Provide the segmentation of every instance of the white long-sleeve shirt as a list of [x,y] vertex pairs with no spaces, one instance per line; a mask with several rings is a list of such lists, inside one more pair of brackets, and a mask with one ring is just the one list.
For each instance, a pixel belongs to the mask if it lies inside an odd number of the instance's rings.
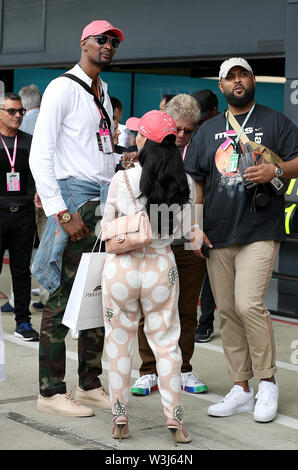
[[[32,142],[29,162],[36,184],[36,188],[42,202],[45,214],[49,216],[66,209],[57,180],[73,177],[103,185],[109,183],[115,172],[116,158],[115,154],[104,154],[99,148],[96,134],[99,130],[100,114],[93,97],[81,85],[66,77],[58,77],[51,82],[46,89],[43,96],[39,115],[36,124]],[[110,118],[113,132],[113,113],[111,103],[107,91],[107,84],[101,81],[104,98],[103,104]],[[77,63],[69,72],[78,77],[91,86],[92,80]]]

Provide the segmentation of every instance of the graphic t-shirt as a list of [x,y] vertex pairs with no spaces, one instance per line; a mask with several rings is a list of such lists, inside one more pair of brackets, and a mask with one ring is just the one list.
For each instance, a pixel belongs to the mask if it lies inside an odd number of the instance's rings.
[[[285,201],[283,196],[271,195],[271,199],[268,205],[264,207],[258,207],[255,212],[251,210],[251,204],[247,195],[244,191],[243,182],[239,169],[235,172],[229,172],[227,161],[227,153],[220,150],[220,146],[227,141],[225,113],[221,113],[205,122],[191,140],[185,158],[185,169],[196,181],[204,181],[204,231],[215,248],[225,247],[235,243],[250,243],[263,240],[272,240],[281,241],[285,239],[284,220],[284,213]],[[265,145],[286,162],[298,156],[298,129],[288,118],[281,113],[264,106],[256,104],[254,109],[245,126],[245,132],[249,140]],[[235,116],[241,127],[248,113]],[[231,144],[231,153],[234,151]],[[230,124],[228,130],[232,130]]]
[[[7,173],[11,173],[11,166],[1,139],[0,141],[0,207],[23,206],[33,202],[35,190],[35,185],[29,166],[29,158],[32,136],[22,131],[18,130],[17,150],[15,164],[15,172],[20,173],[20,191],[7,191]],[[13,156],[13,152],[15,137],[10,137],[2,135],[4,141],[10,153],[11,157]]]

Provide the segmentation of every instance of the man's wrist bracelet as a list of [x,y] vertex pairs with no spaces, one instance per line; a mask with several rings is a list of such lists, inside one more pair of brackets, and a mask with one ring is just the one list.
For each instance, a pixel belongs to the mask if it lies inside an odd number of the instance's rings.
[[71,214],[69,213],[67,209],[65,210],[58,213],[57,212],[57,216],[61,224],[63,224],[69,222],[72,218]]

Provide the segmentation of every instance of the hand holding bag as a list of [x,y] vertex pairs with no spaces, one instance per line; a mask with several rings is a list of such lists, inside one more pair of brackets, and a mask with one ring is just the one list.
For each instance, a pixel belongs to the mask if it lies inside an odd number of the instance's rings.
[[150,245],[152,242],[152,233],[150,221],[146,211],[138,211],[127,174],[127,169],[123,173],[126,184],[135,208],[135,214],[119,217],[110,222],[106,222],[103,227],[102,240],[105,241],[106,252],[114,254],[119,254]]
[[[271,164],[277,164],[283,161],[278,155],[269,148],[259,143],[249,140],[245,133],[246,132],[242,132],[240,139],[242,142],[246,151],[249,152],[253,152],[258,162],[263,163],[264,161]],[[279,196],[284,194],[287,190],[290,180],[283,177],[274,177],[271,181],[269,187],[273,190],[274,194]],[[228,119],[231,125],[235,132],[239,133],[240,129],[240,126],[235,118],[231,112],[228,113]],[[275,181],[273,180],[278,180],[273,184],[271,184]]]
[[[248,138],[245,133],[246,132],[242,132],[240,139],[244,145],[249,144],[252,148],[254,152],[255,152],[268,162],[273,164],[276,163],[283,162],[283,160],[269,148],[263,145],[250,140]],[[234,116],[231,112],[229,112],[228,117],[229,122],[234,130],[238,133],[240,130],[240,126]]]
[[108,253],[100,252],[101,246],[101,242],[99,252],[94,252],[94,250],[101,233],[100,233],[91,252],[83,253],[79,264],[72,288],[63,318],[62,323],[77,332],[81,330],[96,328],[104,326],[103,313],[101,283],[103,268]]

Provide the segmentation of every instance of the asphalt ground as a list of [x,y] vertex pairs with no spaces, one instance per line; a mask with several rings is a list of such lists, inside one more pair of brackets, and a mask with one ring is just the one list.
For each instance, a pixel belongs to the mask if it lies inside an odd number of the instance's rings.
[[[120,442],[111,436],[112,418],[110,411],[94,408],[95,416],[87,418],[72,418],[41,413],[36,410],[36,403],[38,392],[38,343],[26,342],[14,336],[15,324],[14,315],[10,313],[2,313],[2,326],[5,336],[6,380],[0,383],[0,451],[70,451],[81,450],[85,451],[98,450],[97,460],[107,465],[120,464],[126,465],[130,468],[140,468],[145,464],[164,466],[192,465],[202,459],[202,451],[267,451],[278,450],[292,451],[298,449],[298,407],[297,403],[298,365],[298,322],[291,322],[282,317],[272,317],[277,351],[277,364],[278,370],[276,377],[279,383],[280,393],[278,414],[275,420],[269,423],[258,423],[254,421],[252,413],[239,414],[226,418],[215,418],[207,415],[208,406],[219,401],[230,389],[232,385],[227,373],[218,324],[217,314],[215,320],[215,334],[210,343],[196,344],[192,365],[200,380],[208,385],[209,391],[203,394],[193,394],[182,392],[183,403],[185,411],[184,422],[192,438],[192,443],[174,447],[170,433],[166,428],[159,392],[157,391],[146,397],[131,396],[129,404],[129,424],[131,437]],[[66,379],[68,390],[74,393],[77,385],[77,341],[73,339],[69,333],[66,339],[67,355],[67,366]],[[0,277],[0,291],[8,295],[10,290],[10,277],[9,266],[5,264]],[[136,339],[131,385],[139,375],[140,358]],[[42,313],[31,307],[33,328],[39,331]],[[104,352],[102,382],[107,389],[107,358]],[[249,383],[257,393],[258,382],[253,378]],[[32,278],[32,288],[39,286]],[[5,303],[7,299],[0,299],[0,306]],[[32,301],[38,301],[39,297],[32,297]]]

